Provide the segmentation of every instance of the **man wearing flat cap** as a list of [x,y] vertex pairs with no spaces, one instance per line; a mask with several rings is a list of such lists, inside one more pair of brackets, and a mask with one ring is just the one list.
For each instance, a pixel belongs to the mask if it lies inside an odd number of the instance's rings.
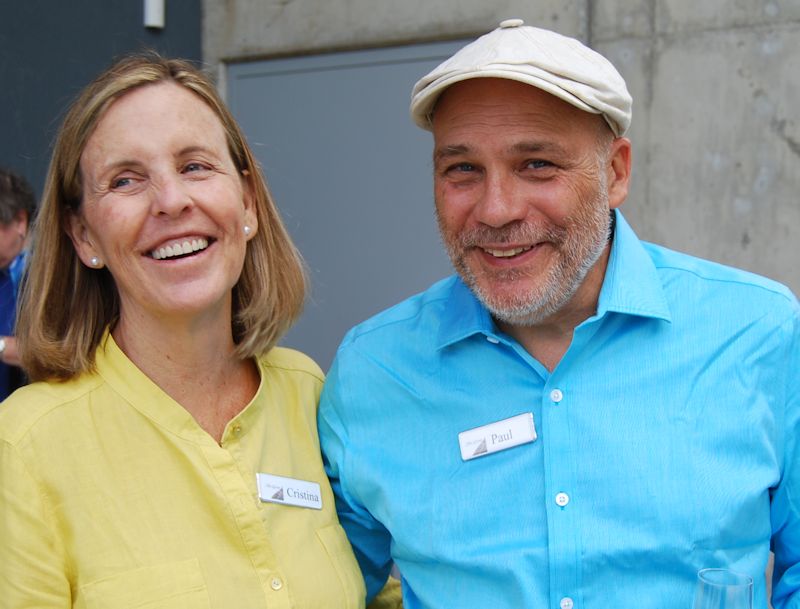
[[624,136],[631,120],[631,99],[622,78],[607,60],[575,40],[511,20],[461,50],[416,83],[410,112],[417,125],[432,132],[435,203],[442,239],[458,273],[352,329],[345,337],[329,375],[319,411],[320,436],[342,519],[373,596],[394,563],[401,572],[406,609],[534,608],[539,609],[691,608],[698,570],[723,567],[753,577],[754,609],[767,609],[766,570],[771,548],[775,555],[771,600],[775,609],[800,609],[800,312],[791,291],[770,280],[640,241],[618,210],[628,195],[632,145]]

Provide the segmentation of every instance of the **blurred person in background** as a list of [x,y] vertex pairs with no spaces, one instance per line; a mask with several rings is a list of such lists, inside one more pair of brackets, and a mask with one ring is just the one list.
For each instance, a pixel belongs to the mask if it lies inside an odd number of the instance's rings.
[[16,317],[17,298],[21,279],[26,264],[29,227],[35,212],[36,204],[33,190],[26,180],[17,174],[4,168],[0,168],[0,401],[4,399],[18,387],[24,383],[24,375],[19,367],[20,363],[14,329]]

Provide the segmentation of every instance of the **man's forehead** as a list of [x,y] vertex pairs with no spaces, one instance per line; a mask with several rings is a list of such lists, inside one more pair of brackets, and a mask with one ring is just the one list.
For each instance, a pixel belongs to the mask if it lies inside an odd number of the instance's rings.
[[[567,153],[567,149],[557,141],[549,140],[530,140],[522,139],[505,142],[501,148],[502,152],[512,155],[523,154],[539,154],[562,155]],[[481,141],[469,143],[445,143],[434,146],[434,160],[475,154],[481,151]]]
[[518,150],[539,151],[564,145],[563,139],[579,137],[587,133],[594,137],[610,131],[601,115],[581,110],[548,93],[526,84],[508,80],[492,79],[475,79],[456,84],[443,94],[433,114],[432,129],[437,146],[450,145],[472,145],[476,139],[489,138],[497,140],[503,135],[505,147],[516,146]]
[[446,90],[437,101],[432,114],[433,124],[441,113],[456,115],[479,115],[515,116],[554,121],[560,118],[582,121],[593,118],[599,118],[599,114],[582,110],[545,91],[524,83],[508,79],[486,78],[477,78],[457,83]]

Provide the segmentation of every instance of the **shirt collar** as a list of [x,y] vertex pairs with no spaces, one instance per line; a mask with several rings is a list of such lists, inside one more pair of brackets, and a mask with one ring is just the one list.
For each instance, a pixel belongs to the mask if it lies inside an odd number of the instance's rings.
[[460,277],[455,276],[451,282],[449,288],[450,292],[446,300],[447,313],[441,317],[436,348],[440,349],[478,333],[489,336],[498,333],[495,324],[490,314],[473,293],[463,282]]
[[[619,210],[615,210],[614,237],[604,280],[598,302],[597,317],[609,312],[654,318],[671,321],[669,309],[660,279],[651,258],[640,241]],[[476,334],[497,335],[497,328],[489,312],[459,277],[454,277],[449,287],[450,291],[446,301],[449,314],[442,316],[438,334],[437,349],[442,348]]]
[[615,210],[615,224],[614,237],[604,280],[599,297],[597,315],[601,316],[607,312],[613,312],[672,321],[662,283],[652,259],[641,242],[619,210]]

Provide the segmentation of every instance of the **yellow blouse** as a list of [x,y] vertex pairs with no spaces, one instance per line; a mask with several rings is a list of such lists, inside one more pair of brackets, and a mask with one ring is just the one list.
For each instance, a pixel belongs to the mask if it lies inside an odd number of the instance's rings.
[[[295,351],[276,347],[259,361],[261,385],[252,402],[227,425],[220,447],[182,407],[165,394],[130,361],[109,336],[96,353],[97,370],[64,383],[37,383],[21,389],[0,406],[0,604],[4,607],[150,609],[363,608],[365,586],[348,542],[337,520],[333,497],[320,459],[316,423],[316,405],[324,377],[311,359]],[[320,484],[321,510],[261,501],[257,487],[257,472]]]

